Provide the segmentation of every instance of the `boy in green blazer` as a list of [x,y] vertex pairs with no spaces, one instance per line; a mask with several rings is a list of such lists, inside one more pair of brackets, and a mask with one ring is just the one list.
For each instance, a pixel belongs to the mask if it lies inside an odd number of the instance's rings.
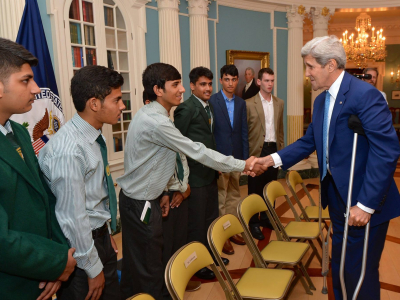
[[28,131],[22,126],[10,120],[11,115],[24,113],[30,111],[36,94],[40,93],[40,89],[33,79],[33,73],[31,67],[37,65],[38,61],[30,52],[20,45],[8,40],[0,38],[0,172],[1,176],[0,185],[0,295],[2,300],[29,299],[49,299],[60,286],[62,281],[66,281],[74,269],[76,262],[72,255],[75,249],[69,248],[55,217],[55,199],[43,180]]

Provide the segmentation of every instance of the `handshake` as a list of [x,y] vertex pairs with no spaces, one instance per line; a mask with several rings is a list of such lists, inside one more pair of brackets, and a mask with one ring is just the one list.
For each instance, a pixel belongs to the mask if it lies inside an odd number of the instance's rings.
[[252,156],[245,161],[246,163],[245,167],[243,171],[245,173],[250,176],[254,177],[260,175],[266,171],[270,166],[274,166],[274,162],[271,156],[270,155],[268,156],[259,158]]

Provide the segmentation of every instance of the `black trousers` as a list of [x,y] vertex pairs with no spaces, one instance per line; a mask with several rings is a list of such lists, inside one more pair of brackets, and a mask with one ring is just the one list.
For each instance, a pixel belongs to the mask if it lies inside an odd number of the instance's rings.
[[[169,260],[173,255],[176,251],[186,244],[187,240],[188,213],[188,206],[189,198],[182,201],[179,207],[170,208],[168,216],[162,219],[163,232],[164,246],[162,254],[163,258],[163,262],[164,270]],[[163,291],[163,295],[164,299],[172,299],[164,282]]]
[[190,196],[188,197],[189,209],[188,234],[188,242],[198,241],[204,244],[211,253],[211,250],[208,244],[207,235],[208,228],[215,219],[219,217],[218,198],[218,190],[217,179],[215,178],[210,184],[202,187],[192,187]]
[[[268,170],[259,176],[253,177],[248,176],[248,194],[255,194],[259,195],[264,199],[263,192],[264,186],[268,183],[274,180],[277,180],[278,168],[270,167]],[[261,212],[259,218],[259,214],[256,214],[250,219],[249,224],[253,226],[261,226],[261,221],[269,222],[268,218],[265,212]],[[276,143],[269,145],[268,143],[264,142],[262,151],[260,157],[264,157],[276,152],[277,150]]]
[[162,291],[164,279],[164,268],[162,258],[163,241],[162,222],[162,214],[159,202],[159,198],[151,201],[151,212],[150,219],[148,224],[143,223],[140,219],[146,201],[133,199],[126,196],[121,189],[119,197],[119,204],[122,227],[123,256],[121,274],[121,299],[124,300],[138,293],[147,293],[153,296],[157,300],[162,300]]
[[[111,244],[110,236],[107,231],[104,235],[94,238],[94,245],[96,248],[100,259],[103,265],[103,271],[105,279],[105,285],[100,300],[114,300],[120,298],[120,291],[117,272],[117,256]],[[62,300],[83,300],[87,296],[89,288],[88,285],[88,277],[84,270],[77,267],[70,277],[68,281],[63,283],[57,294],[57,299]]]

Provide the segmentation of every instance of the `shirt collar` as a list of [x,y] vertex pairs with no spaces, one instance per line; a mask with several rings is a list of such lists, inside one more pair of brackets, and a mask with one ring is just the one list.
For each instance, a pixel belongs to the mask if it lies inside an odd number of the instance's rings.
[[246,86],[249,87],[252,83],[254,79],[254,78],[248,83],[246,83]]
[[96,129],[86,121],[80,117],[78,113],[76,113],[72,118],[72,122],[83,135],[87,140],[90,144],[93,144],[101,133],[101,130]]
[[161,114],[167,117],[169,117],[169,114],[167,110],[159,103],[155,100],[153,101],[144,107],[147,107],[152,110],[153,110],[157,113]]
[[264,99],[260,91],[259,94],[259,95],[261,99],[261,101],[264,101],[268,103],[268,104],[272,104],[272,99],[273,101],[272,97],[272,93],[271,96],[271,101],[266,101],[268,100]]
[[331,96],[336,100],[338,92],[340,88],[344,75],[345,72],[343,70],[342,72],[331,86],[328,91]]
[[11,123],[8,119],[3,127],[0,123],[0,129],[1,133],[3,133],[5,135],[10,132],[13,133],[12,126],[11,128]]
[[225,100],[230,102],[230,101],[235,99],[235,95],[233,93],[233,97],[230,99],[225,95],[222,89],[221,88],[221,92]]
[[202,100],[193,94],[194,97],[198,100],[199,100],[199,102],[203,105],[204,109],[207,105],[208,106],[210,105],[206,102]]

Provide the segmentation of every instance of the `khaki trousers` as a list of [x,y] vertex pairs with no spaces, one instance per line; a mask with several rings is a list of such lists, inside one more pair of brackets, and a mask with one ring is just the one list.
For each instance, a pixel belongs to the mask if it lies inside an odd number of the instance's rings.
[[228,173],[223,173],[219,176],[218,183],[218,190],[219,212],[220,216],[227,214],[232,214],[237,217],[237,207],[241,199],[239,186],[240,172],[232,172]]

